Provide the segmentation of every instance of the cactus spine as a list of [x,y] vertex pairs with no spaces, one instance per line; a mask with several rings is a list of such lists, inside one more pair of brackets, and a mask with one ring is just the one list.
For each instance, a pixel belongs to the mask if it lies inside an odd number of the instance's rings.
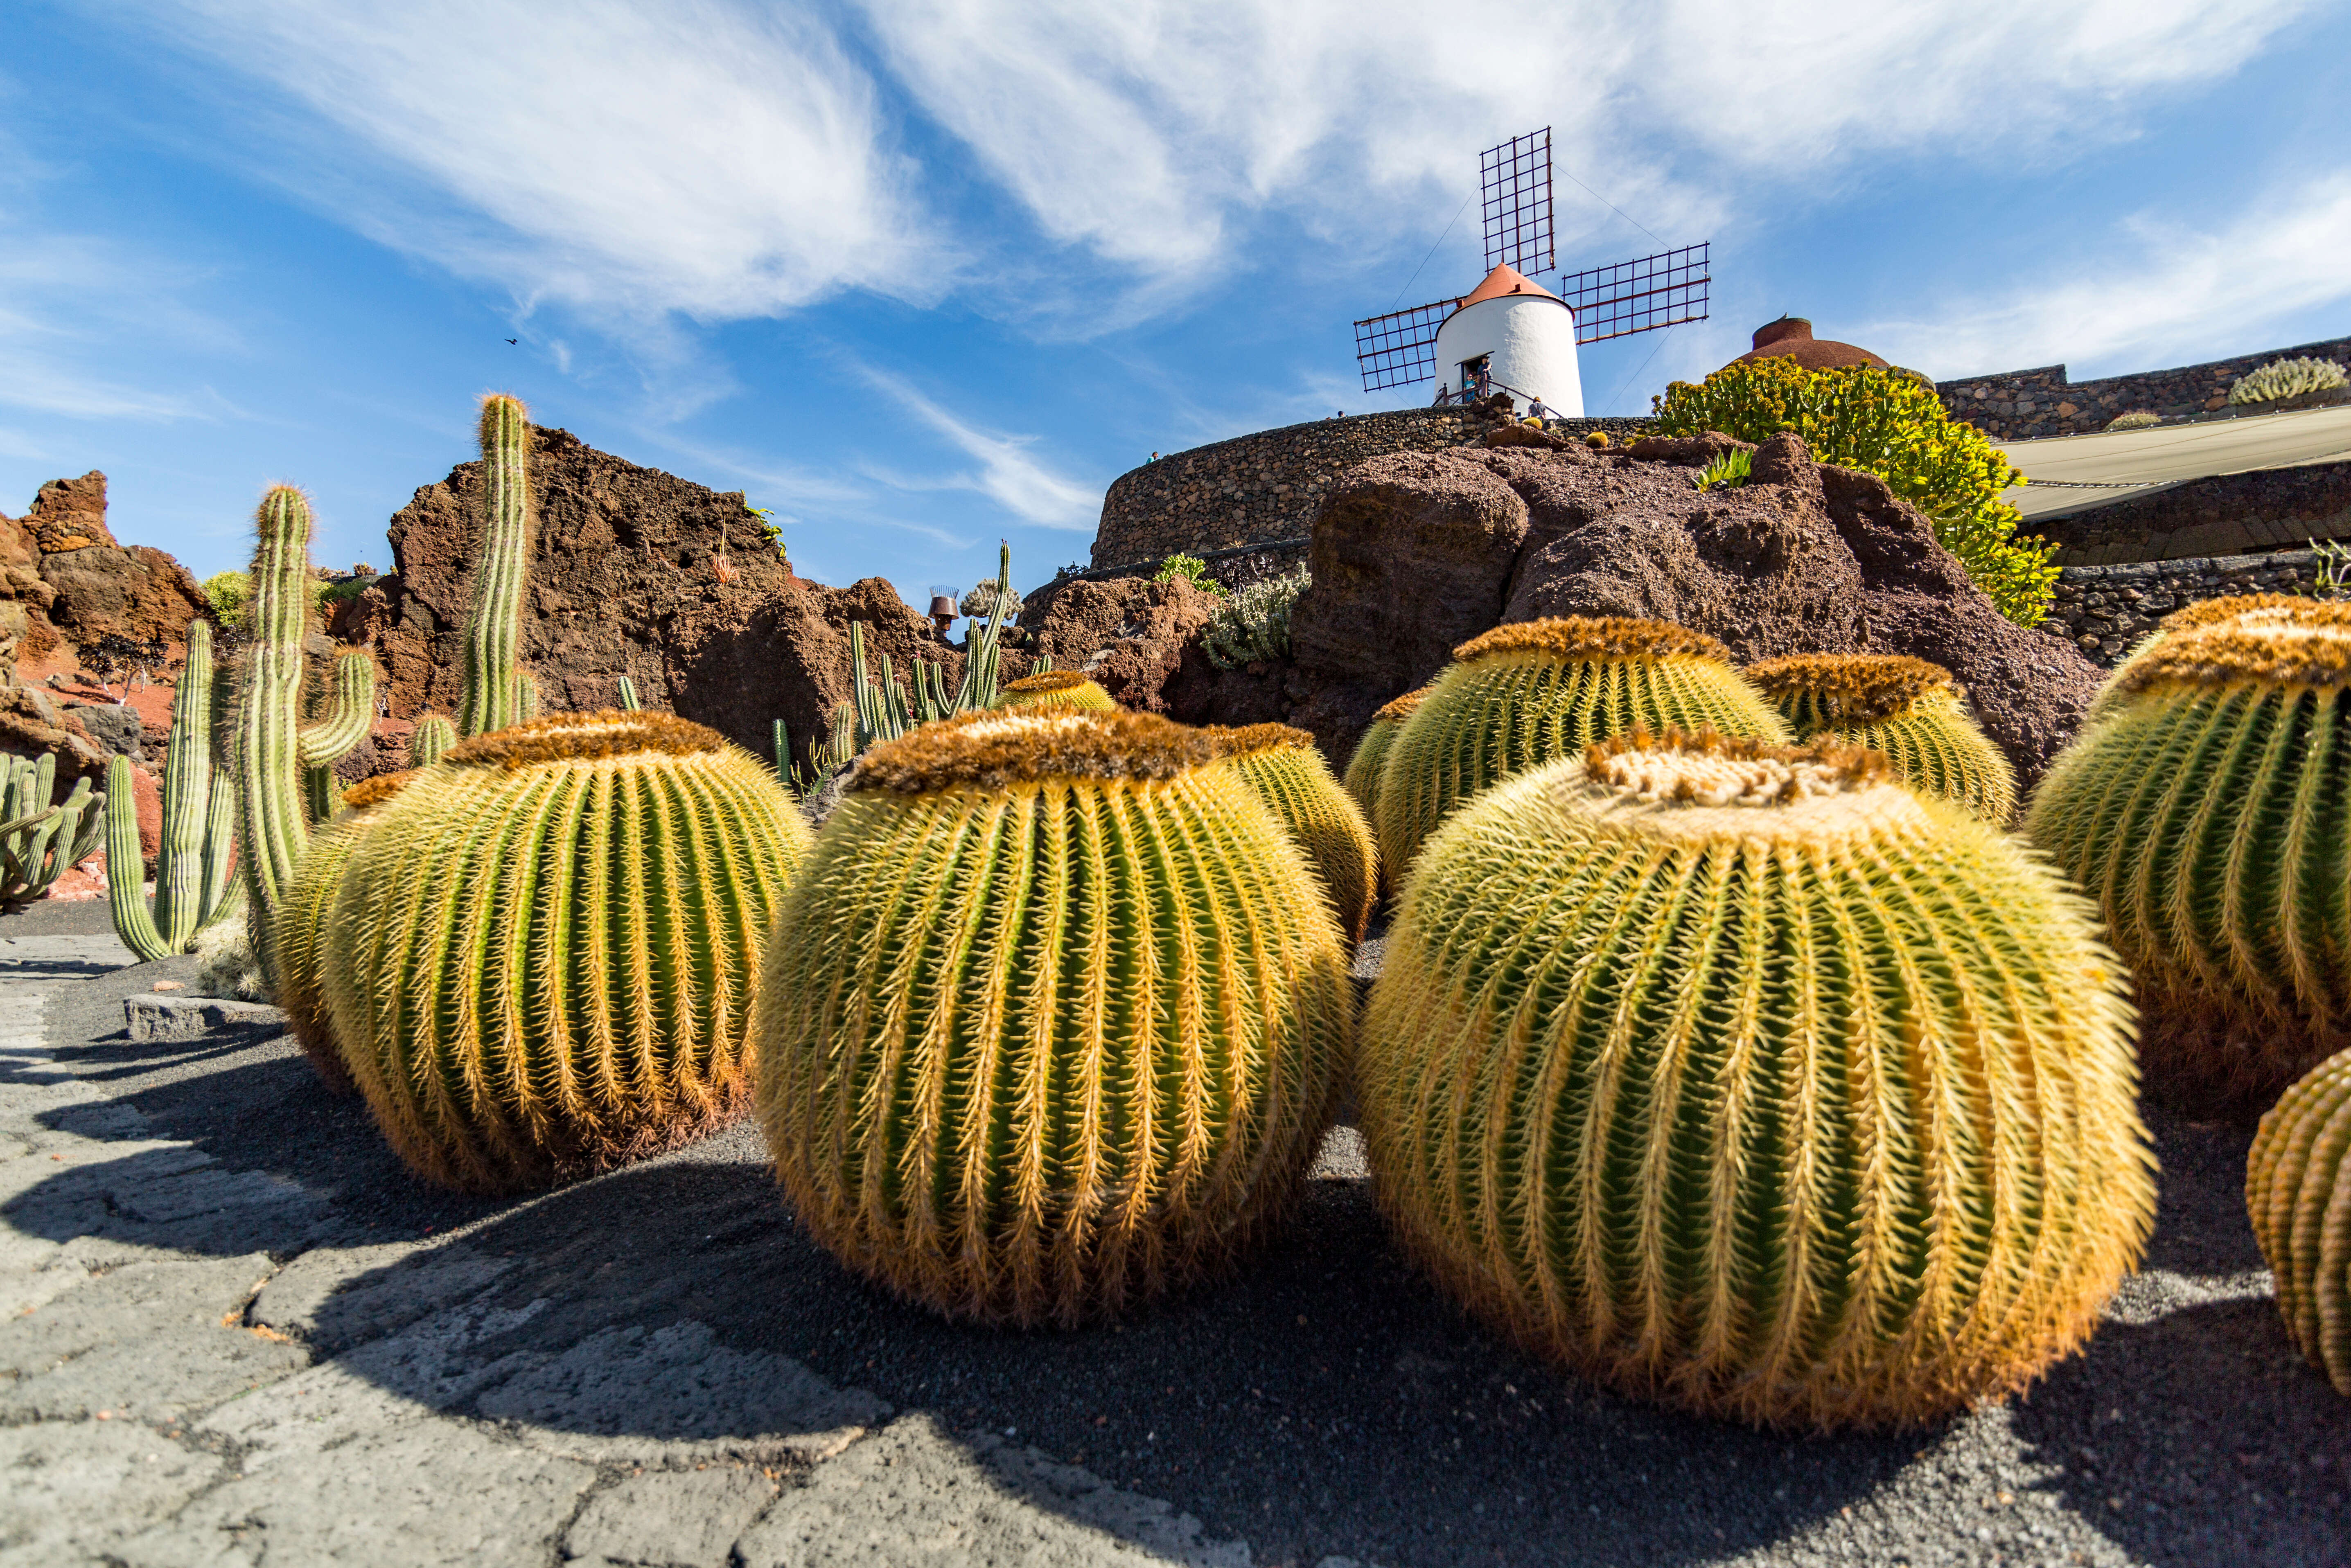
[[366,732],[372,710],[373,665],[365,653],[346,654],[337,660],[333,704],[319,723],[306,728],[299,722],[304,640],[311,614],[309,549],[311,516],[307,498],[291,486],[279,485],[266,492],[256,514],[256,543],[246,615],[254,640],[246,651],[232,725],[234,765],[232,774],[238,803],[238,864],[243,867],[254,950],[267,971],[271,921],[308,842],[304,770],[328,765]]
[[[66,802],[54,804],[56,754],[45,752],[36,760],[5,755],[5,775],[0,775],[0,902],[17,903],[42,898],[64,870],[96,850],[104,819],[99,812],[109,796],[91,793],[87,778],[78,779]],[[128,799],[128,763],[115,758],[123,770],[120,788]],[[132,866],[140,865],[134,817]],[[110,764],[109,788],[116,787],[113,765]]]
[[2105,711],[2051,766],[2026,819],[2029,836],[2099,902],[2114,942],[2137,979],[2150,1023],[2142,1051],[2151,1083],[2195,1111],[2264,1107],[2284,1085],[2351,1040],[2351,909],[2341,896],[2346,844],[2351,844],[2351,605],[2299,600],[2163,633],[2116,676],[2100,700]]
[[495,393],[483,400],[479,426],[485,484],[483,545],[466,629],[462,694],[456,726],[463,736],[474,737],[519,722],[536,712],[536,687],[519,669],[517,659],[522,597],[530,546],[530,503],[528,465],[530,433],[527,410],[517,398]]
[[747,1106],[746,1033],[761,944],[810,839],[807,828],[765,766],[711,731],[666,714],[555,714],[461,742],[381,807],[349,856],[326,926],[321,971],[333,1039],[384,1135],[405,1161],[431,1180],[496,1193],[533,1187],[674,1147],[726,1122]]
[[850,1267],[945,1314],[987,1322],[1069,1324],[1117,1315],[1223,1265],[1269,1228],[1300,1189],[1324,1124],[1352,1032],[1353,1004],[1338,935],[1305,861],[1200,732],[1139,713],[984,713],[958,716],[865,755],[773,931],[757,1018],[758,1110],[791,1201],[814,1235]]
[[1308,732],[1282,724],[1271,723],[1211,732],[1232,767],[1297,845],[1317,874],[1342,931],[1352,947],[1364,940],[1379,891],[1378,857],[1371,830],[1362,813],[1333,775]]
[[1882,756],[1857,749],[1634,734],[1505,782],[1447,821],[1406,885],[1357,1059],[1358,1102],[1380,1199],[1408,1243],[1452,1293],[1536,1350],[1627,1394],[1761,1424],[1805,1428],[1910,1424],[2020,1387],[2084,1339],[2150,1233],[2155,1196],[2119,969],[2097,941],[2086,906],[2008,835],[1894,784]]
[[1823,735],[1885,753],[1906,785],[1962,805],[1988,822],[2004,826],[2015,812],[2015,775],[2007,759],[1968,714],[1963,695],[1948,670],[1923,659],[1896,655],[1803,654],[1760,662],[1742,671],[1774,704],[1801,741]]
[[343,872],[356,848],[381,812],[415,774],[405,772],[371,777],[343,793],[340,803],[348,808],[315,831],[300,861],[273,932],[277,1002],[287,1015],[287,1024],[326,1085],[338,1095],[353,1092],[353,1080],[335,1040],[322,987],[323,937]]
[[212,764],[212,730],[215,719],[211,629],[199,618],[189,625],[184,669],[176,684],[161,794],[161,832],[154,905],[152,915],[143,890],[142,861],[130,763],[119,756],[110,763],[106,817],[109,894],[116,932],[141,960],[150,961],[188,950],[198,933],[235,910],[242,888],[229,880],[234,841],[232,787]]
[[2246,1190],[2251,1224],[2274,1278],[2278,1308],[2296,1345],[2342,1395],[2351,1396],[2351,1051],[2331,1057],[2287,1089],[2262,1119],[2249,1155]]
[[1376,826],[1383,862],[1400,881],[1423,841],[1451,811],[1501,779],[1633,729],[1710,728],[1728,735],[1786,741],[1787,726],[1761,696],[1729,667],[1728,650],[1712,639],[1669,624],[1646,619],[1574,618],[1543,619],[1501,626],[1461,646],[1392,741],[1377,788]]
[[408,760],[412,769],[432,766],[457,742],[455,727],[448,718],[427,713],[417,720],[410,740]]
[[993,704],[998,710],[1050,711],[1054,710],[1116,710],[1119,705],[1101,686],[1077,671],[1044,670],[1017,680],[1004,686]]

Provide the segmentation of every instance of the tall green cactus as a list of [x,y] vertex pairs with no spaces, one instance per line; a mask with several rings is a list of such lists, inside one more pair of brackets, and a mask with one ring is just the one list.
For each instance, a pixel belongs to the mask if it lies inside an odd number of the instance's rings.
[[617,686],[620,710],[625,711],[642,711],[638,694],[632,680],[624,674],[617,678]]
[[1383,860],[1398,880],[1406,875],[1424,838],[1452,811],[1500,779],[1637,727],[1712,728],[1728,735],[1786,741],[1788,727],[1764,699],[1729,667],[1728,650],[1711,638],[1667,623],[1630,618],[1571,617],[1503,625],[1461,646],[1405,722],[1389,748],[1377,791],[1376,827]]
[[522,722],[536,712],[536,689],[518,665],[520,616],[530,547],[531,505],[528,479],[530,429],[526,407],[513,396],[495,393],[484,399],[478,428],[486,483],[482,545],[465,634],[462,693],[456,728],[469,739]]
[[845,739],[836,736],[837,766],[874,744],[900,738],[919,724],[997,704],[1003,606],[1010,600],[1008,544],[1000,545],[998,591],[985,626],[969,638],[963,677],[953,693],[946,689],[944,664],[917,658],[912,662],[913,693],[898,683],[892,659],[880,654],[878,679],[869,670],[863,622],[852,622],[852,725]]
[[674,1147],[740,1115],[748,1104],[746,1031],[758,978],[758,951],[809,842],[809,830],[762,763],[708,729],[666,714],[558,714],[463,742],[379,807],[349,855],[325,928],[320,971],[333,1044],[396,1153],[428,1179],[469,1190],[500,1192],[535,1187]]
[[866,753],[771,935],[755,1028],[758,1111],[790,1200],[813,1234],[850,1267],[947,1314],[991,1322],[1065,1324],[1117,1315],[1228,1263],[1297,1197],[1322,1131],[1352,1033],[1353,1004],[1338,934],[1305,860],[1200,732],[1140,713],[978,713],[952,718]]
[[1364,940],[1379,890],[1378,857],[1372,832],[1359,807],[1333,776],[1310,732],[1286,724],[1268,723],[1209,731],[1231,766],[1300,847],[1316,872],[1342,930],[1351,947]]
[[[109,796],[92,794],[87,778],[78,779],[66,802],[54,804],[56,754],[45,752],[34,760],[0,753],[0,903],[18,903],[43,898],[64,870],[96,851],[103,821],[100,811]],[[124,770],[121,790],[128,799],[128,763],[115,758]],[[135,819],[132,833],[134,867],[138,863]],[[110,764],[109,788],[116,786]]]
[[1505,781],[1446,821],[1407,881],[1356,1061],[1358,1105],[1379,1199],[1408,1244],[1451,1293],[1533,1349],[1625,1394],[1761,1424],[1796,1428],[1908,1425],[2022,1387],[2085,1337],[2151,1233],[2154,1167],[2138,1114],[2126,980],[2079,898],[2012,836],[1896,784],[1881,754],[1823,742],[1810,747],[1636,732]]
[[1055,710],[1115,710],[1120,706],[1102,686],[1078,671],[1046,670],[1003,685],[993,705],[999,710],[1050,711]]
[[2262,1119],[2247,1160],[2246,1198],[2252,1229],[2275,1282],[2277,1305],[2294,1342],[2340,1393],[2351,1397],[2351,1050],[2331,1057],[2288,1088]]
[[349,652],[337,660],[330,702],[316,724],[300,723],[304,639],[312,614],[308,547],[312,525],[309,504],[299,490],[281,484],[267,491],[256,513],[256,545],[246,615],[253,640],[243,655],[237,696],[230,722],[233,786],[237,796],[238,862],[243,873],[255,954],[268,974],[271,921],[308,840],[305,770],[326,767],[366,733],[372,717],[374,667],[368,654]]
[[176,684],[161,794],[161,836],[152,914],[144,895],[141,855],[130,763],[120,756],[110,762],[106,815],[109,894],[116,933],[141,960],[150,961],[189,950],[199,932],[238,910],[244,890],[230,876],[235,839],[233,787],[213,763],[212,732],[216,718],[211,628],[200,618],[189,626],[184,669]]
[[2270,604],[2163,633],[2117,673],[2099,700],[2103,711],[2051,765],[2027,815],[2027,835],[2100,904],[2114,942],[2137,979],[2149,1024],[2141,1048],[2151,1085],[2193,1112],[2259,1110],[2303,1072],[2351,1043],[2351,905],[2343,898],[2345,846],[2351,843],[2351,604],[2304,600]]
[[450,719],[427,713],[417,720],[410,740],[408,759],[411,769],[431,766],[458,742],[455,729]]
[[1798,654],[1750,665],[1741,673],[1773,702],[1801,741],[1824,735],[1886,753],[1906,785],[1960,805],[1994,825],[2005,825],[2016,810],[2015,777],[2010,763],[1965,710],[1964,694],[1948,670],[1928,661],[1905,656],[1865,654]]

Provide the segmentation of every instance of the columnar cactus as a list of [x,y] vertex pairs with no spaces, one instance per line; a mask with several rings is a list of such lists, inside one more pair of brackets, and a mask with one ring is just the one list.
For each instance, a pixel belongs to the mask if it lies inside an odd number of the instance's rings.
[[1363,941],[1378,895],[1378,856],[1371,831],[1359,808],[1332,775],[1310,732],[1281,723],[1210,731],[1232,766],[1303,852],[1319,877],[1342,930],[1351,945]]
[[1391,742],[1377,790],[1374,824],[1389,876],[1402,879],[1425,837],[1455,808],[1500,779],[1635,728],[1708,727],[1730,735],[1786,741],[1787,726],[1761,696],[1729,667],[1728,650],[1713,639],[1665,622],[1573,617],[1503,625],[1461,646]]
[[408,760],[412,769],[431,766],[458,742],[455,728],[448,718],[427,713],[417,720],[410,740]]
[[757,984],[758,949],[808,844],[808,829],[764,765],[710,730],[665,714],[607,712],[554,715],[463,742],[382,805],[350,855],[326,928],[321,971],[334,1042],[386,1137],[404,1160],[431,1180],[484,1193],[519,1190],[656,1152],[723,1126],[748,1106],[745,1033]]
[[1379,709],[1352,753],[1342,783],[1361,807],[1367,822],[1376,822],[1376,802],[1379,775],[1388,752],[1405,720],[1417,708],[1428,691],[1424,687],[1396,698]]
[[463,736],[475,737],[525,721],[536,710],[536,693],[518,664],[519,622],[530,547],[531,505],[528,480],[529,426],[527,410],[517,398],[494,393],[483,400],[479,425],[485,486],[483,540],[465,636],[462,693],[456,726]]
[[161,827],[155,897],[152,914],[143,891],[143,865],[130,763],[119,756],[110,763],[106,820],[110,901],[117,934],[141,960],[151,961],[188,950],[198,933],[238,909],[243,888],[231,880],[235,800],[229,782],[214,767],[211,733],[216,719],[211,628],[200,618],[189,625],[184,669],[176,684],[161,794]]
[[619,677],[617,682],[619,701],[618,706],[623,711],[641,711],[641,705],[636,689],[632,679],[625,674]]
[[2027,816],[2028,836],[2100,904],[2114,942],[2137,979],[2151,1023],[2142,1049],[2150,1081],[2187,1106],[2213,1110],[2263,1107],[2287,1084],[2351,1040],[2351,909],[2340,895],[2345,845],[2351,842],[2351,605],[2300,600],[2163,633],[2115,677],[2102,701],[2104,711],[2051,766]]
[[1305,860],[1202,732],[1147,714],[994,711],[950,718],[864,755],[774,930],[756,1022],[758,1109],[789,1199],[816,1238],[851,1268],[946,1314],[998,1323],[1066,1324],[1120,1314],[1225,1264],[1270,1227],[1299,1191],[1326,1121],[1352,1030],[1353,1005],[1338,930]]
[[2330,1058],[2287,1089],[2262,1121],[2249,1156],[2246,1191],[2252,1227],[2274,1278],[2278,1308],[2295,1344],[2339,1392],[2351,1397],[2351,1050]]
[[2010,836],[1896,784],[1881,755],[1858,749],[1635,732],[1504,782],[1454,815],[1429,841],[1405,891],[1356,1060],[1358,1106],[1380,1200],[1405,1240],[1448,1290],[1534,1350],[1626,1394],[1762,1425],[1812,1428],[1912,1424],[2022,1386],[2085,1337],[2150,1233],[2155,1195],[2119,968],[2098,942],[2085,905]]
[[2011,763],[1966,711],[1963,693],[1947,670],[1928,661],[1905,656],[1865,654],[1800,654],[1750,665],[1742,673],[1773,702],[1801,741],[1824,735],[1886,753],[1902,781],[1914,789],[1960,804],[1989,822],[2004,826],[2016,810],[2015,777]]
[[1119,705],[1103,688],[1078,671],[1043,670],[1004,684],[993,705],[998,710],[1091,710],[1101,711],[1116,710]]
[[369,777],[340,795],[345,810],[315,831],[297,869],[273,931],[277,1003],[285,1012],[289,1028],[326,1085],[338,1094],[352,1092],[353,1081],[335,1040],[323,991],[323,940],[344,871],[354,851],[389,803],[415,774],[411,771]]
[[[66,802],[54,804],[56,754],[43,752],[36,760],[0,753],[0,903],[17,903],[41,898],[65,869],[96,851],[105,820],[100,812],[110,795],[91,793],[87,778],[78,779]],[[127,763],[118,757],[109,774],[110,790],[120,789],[128,800],[130,786]],[[134,818],[131,863],[140,866]],[[114,766],[120,768],[119,785]]]
[[237,698],[230,721],[233,783],[237,795],[238,862],[244,876],[254,950],[267,972],[271,921],[308,842],[308,814],[304,795],[306,769],[326,767],[366,734],[372,713],[374,667],[366,653],[351,652],[338,659],[331,703],[315,725],[301,725],[302,648],[312,613],[308,549],[312,519],[307,497],[292,486],[279,485],[266,492],[256,514],[256,543],[246,619],[254,639],[243,655]]

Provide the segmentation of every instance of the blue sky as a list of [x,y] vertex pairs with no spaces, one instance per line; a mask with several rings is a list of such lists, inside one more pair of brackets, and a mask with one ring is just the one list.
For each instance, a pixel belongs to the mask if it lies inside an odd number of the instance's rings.
[[1559,181],[1562,264],[1583,267],[1710,237],[1713,319],[1585,350],[1589,411],[1639,412],[1669,379],[1704,375],[1783,310],[1941,378],[2063,361],[2086,378],[2351,333],[2351,158],[2338,131],[2351,6],[2304,0],[1563,5],[1493,11],[1342,0],[923,0],[783,6],[716,0],[409,0],[404,4],[17,0],[0,13],[0,510],[19,514],[47,478],[105,470],[119,537],[167,547],[202,575],[242,563],[262,486],[291,479],[318,502],[322,563],[390,565],[383,524],[412,493],[467,458],[475,399],[503,389],[597,446],[773,507],[799,570],[828,583],[882,574],[908,597],[989,574],[1002,536],[1024,587],[1087,555],[1104,485],[1149,454],[1331,412],[1426,401],[1427,388],[1366,396],[1354,375],[1351,319],[1468,288],[1482,270],[1474,190],[1479,148],[1550,123],[1559,166],[1626,215]]

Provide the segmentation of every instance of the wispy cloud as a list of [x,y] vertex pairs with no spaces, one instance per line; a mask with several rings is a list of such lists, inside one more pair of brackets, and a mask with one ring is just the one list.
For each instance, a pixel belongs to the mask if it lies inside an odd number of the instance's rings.
[[91,368],[114,358],[110,348],[129,336],[156,345],[217,353],[235,348],[235,334],[183,297],[200,280],[182,265],[136,254],[122,245],[95,237],[43,229],[19,206],[0,208],[0,405],[76,420],[166,421],[235,417],[237,410],[210,387],[163,390]]
[[1029,451],[1038,437],[994,435],[953,414],[902,380],[865,367],[861,373],[895,402],[980,464],[977,471],[935,477],[914,476],[895,471],[874,471],[889,483],[902,489],[963,489],[984,493],[1022,521],[1049,528],[1092,533],[1099,520],[1102,491],[1065,477],[1038,460]]
[[1971,300],[1938,300],[1923,319],[1878,322],[1859,336],[1896,359],[1946,378],[2064,360],[2078,379],[2140,365],[2241,352],[2277,322],[2293,314],[2351,296],[2351,167],[2263,192],[2221,223],[2199,230],[2150,213],[2125,224],[2116,251],[2085,281],[2052,285],[2040,278],[2004,296]]

